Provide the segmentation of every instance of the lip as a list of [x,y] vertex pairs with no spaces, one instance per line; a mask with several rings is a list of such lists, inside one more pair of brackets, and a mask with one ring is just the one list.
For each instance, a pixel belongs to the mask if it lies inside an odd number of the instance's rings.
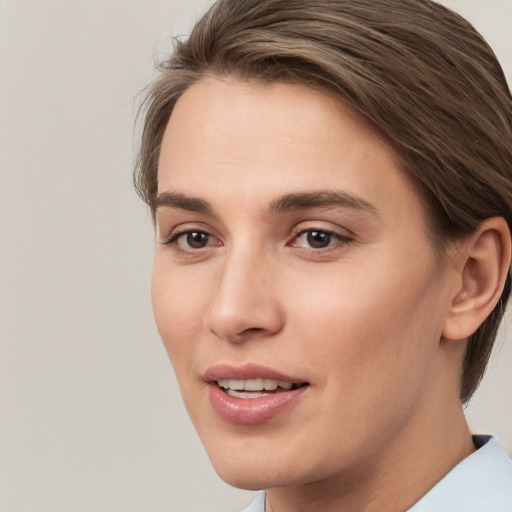
[[275,380],[289,382],[298,385],[305,383],[307,380],[287,375],[271,368],[255,364],[250,363],[242,366],[233,366],[225,364],[221,365],[217,365],[208,369],[203,376],[203,380],[208,383],[213,383],[220,379],[224,379],[245,380],[259,378],[273,379]]
[[[206,371],[203,378],[207,385],[209,399],[213,409],[221,419],[229,423],[240,425],[257,425],[265,423],[282,414],[300,400],[309,386],[300,386],[307,381],[303,379],[289,376],[270,368],[252,364],[248,364],[240,367],[225,365],[219,365],[211,368]],[[264,397],[246,399],[228,396],[215,382],[220,379],[228,379],[247,380],[261,377],[274,380],[290,382],[299,386],[294,389],[277,393],[272,393]]]

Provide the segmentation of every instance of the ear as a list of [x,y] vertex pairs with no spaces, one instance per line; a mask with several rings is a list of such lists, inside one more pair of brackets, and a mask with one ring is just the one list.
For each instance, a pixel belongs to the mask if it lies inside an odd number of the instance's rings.
[[457,255],[458,282],[444,326],[443,335],[444,339],[459,340],[464,339],[474,333],[495,307],[501,295],[510,266],[511,256],[511,237],[506,221],[500,217],[487,219],[481,223],[477,230],[464,240],[458,248]]

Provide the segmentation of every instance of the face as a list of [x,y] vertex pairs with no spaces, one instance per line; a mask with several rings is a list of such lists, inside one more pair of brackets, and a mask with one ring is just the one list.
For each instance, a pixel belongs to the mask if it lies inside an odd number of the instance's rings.
[[152,297],[157,325],[174,368],[188,412],[220,476],[233,485],[253,489],[306,484],[367,468],[378,458],[384,460],[400,438],[413,442],[429,422],[430,407],[439,392],[439,375],[442,364],[439,345],[449,298],[447,286],[429,241],[424,213],[418,196],[398,164],[393,151],[380,135],[349,107],[305,86],[280,84],[257,85],[209,78],[189,88],[177,103],[163,138],[158,175],[157,237],[152,284]]

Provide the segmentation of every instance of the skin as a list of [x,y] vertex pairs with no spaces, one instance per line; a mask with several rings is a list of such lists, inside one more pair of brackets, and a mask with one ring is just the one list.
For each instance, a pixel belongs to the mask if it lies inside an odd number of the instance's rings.
[[[406,510],[474,448],[458,397],[458,371],[466,342],[445,337],[461,290],[464,250],[448,250],[441,265],[427,236],[427,222],[418,194],[398,164],[393,150],[367,122],[345,104],[304,86],[281,84],[258,85],[210,77],[189,88],[176,104],[163,139],[158,172],[160,204],[157,210],[157,236],[152,283],[152,298],[157,326],[174,368],[188,412],[219,475],[230,484],[247,489],[268,489],[267,509],[275,512],[324,510],[369,511]],[[211,366],[221,364],[238,366],[250,362],[270,367],[308,382],[308,389],[294,405],[262,425],[236,425],[221,419],[211,407],[203,374]],[[336,191],[358,201],[292,208],[276,207],[276,202],[285,195],[309,193],[320,197],[324,191]],[[312,229],[322,233],[326,247],[311,247],[307,238]],[[187,231],[203,232],[204,247],[190,246]]]

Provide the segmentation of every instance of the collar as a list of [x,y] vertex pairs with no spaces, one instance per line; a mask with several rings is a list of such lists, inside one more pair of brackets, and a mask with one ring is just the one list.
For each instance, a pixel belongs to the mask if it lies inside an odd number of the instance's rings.
[[[407,512],[512,512],[512,462],[496,439],[491,436],[473,436],[473,440],[478,449],[456,466],[421,499]],[[243,512],[265,512],[265,492],[258,493],[255,499]]]
[[473,436],[473,442],[480,448],[458,464],[421,499],[407,512],[449,512],[466,512],[470,511],[481,512],[512,512],[512,462],[496,439],[490,436]]

